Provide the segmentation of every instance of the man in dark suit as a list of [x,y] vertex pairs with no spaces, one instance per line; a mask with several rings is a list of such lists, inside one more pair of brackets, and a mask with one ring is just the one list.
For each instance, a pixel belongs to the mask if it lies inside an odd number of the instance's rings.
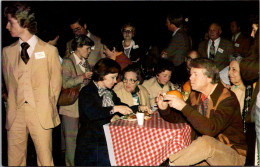
[[248,52],[250,47],[250,38],[245,35],[240,31],[241,29],[240,22],[237,20],[232,20],[230,24],[230,28],[232,35],[231,41],[233,42],[234,48],[234,53],[238,53],[239,54],[243,57],[245,57],[245,54],[246,56]]
[[[168,30],[173,32],[172,37],[169,43],[167,48],[161,53],[162,58],[166,58],[167,59],[173,63],[175,67],[176,74],[179,74],[183,72],[183,70],[186,70],[185,65],[185,58],[187,54],[190,49],[190,42],[188,37],[182,27],[183,25],[183,19],[182,15],[178,14],[175,15],[171,14],[173,15],[168,15],[166,21],[166,25],[168,29]],[[175,76],[177,77],[173,77],[177,80],[182,80],[181,77],[182,76]]]
[[234,52],[234,50],[232,42],[231,42],[220,37],[220,36],[222,32],[221,26],[217,23],[212,23],[209,27],[208,32],[209,36],[209,40],[202,41],[199,45],[199,46],[198,50],[202,58],[203,57],[208,58],[214,60],[215,64],[216,62],[217,67],[220,71],[224,68],[229,65],[229,58]]

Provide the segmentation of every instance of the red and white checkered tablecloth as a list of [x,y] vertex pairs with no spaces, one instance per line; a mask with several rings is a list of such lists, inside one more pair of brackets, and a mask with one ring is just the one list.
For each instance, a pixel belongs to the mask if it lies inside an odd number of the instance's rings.
[[160,117],[158,112],[152,115],[152,119],[145,121],[142,127],[137,124],[137,121],[132,122],[125,120],[119,120],[109,124],[104,125],[105,132],[108,145],[110,159],[111,165],[126,166],[157,166],[159,165],[168,158],[170,154],[173,154],[188,146],[191,142],[191,129],[189,125],[185,123],[180,123],[176,124],[165,121]]

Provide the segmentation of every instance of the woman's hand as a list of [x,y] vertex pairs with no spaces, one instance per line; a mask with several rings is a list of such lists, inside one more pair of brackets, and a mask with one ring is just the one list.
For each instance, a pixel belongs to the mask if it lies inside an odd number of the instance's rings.
[[86,79],[91,79],[93,72],[85,72],[85,74],[84,74]]
[[113,107],[114,112],[118,112],[124,115],[130,114],[133,113],[132,109],[126,106],[122,105],[118,105]]
[[158,107],[160,110],[164,110],[168,108],[168,103],[166,100],[165,102],[163,98],[164,96],[162,92],[159,92],[159,93],[156,98],[155,101],[156,102]]
[[150,114],[154,113],[153,112],[150,108],[150,107],[144,105],[140,105],[139,107],[138,105],[138,110],[142,112],[146,112],[146,111]]

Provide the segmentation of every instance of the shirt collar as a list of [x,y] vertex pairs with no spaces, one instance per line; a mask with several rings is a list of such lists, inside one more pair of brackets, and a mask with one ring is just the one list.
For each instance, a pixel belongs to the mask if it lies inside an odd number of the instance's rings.
[[80,60],[80,59],[74,52],[73,54],[76,62],[76,66],[77,65],[82,61],[82,63],[84,63],[84,59],[82,60]]
[[87,37],[89,37],[90,39],[91,34],[89,30],[87,30],[88,34],[87,32]]
[[[135,44],[135,41],[133,40],[131,40],[131,44],[127,47],[124,47],[124,49],[132,48]],[[122,42],[123,47],[124,45],[123,46],[124,43],[124,39]]]
[[239,36],[241,33],[242,32],[240,32],[236,34],[235,37],[234,41],[236,41]]
[[[220,37],[218,38],[214,41],[214,46],[218,46],[220,42],[221,37],[220,39]],[[210,38],[209,42],[210,46],[212,44],[212,40]]]
[[174,36],[180,28],[177,28],[176,31],[173,32],[172,36]]
[[19,38],[19,42],[20,46],[23,42],[27,42],[30,46],[31,48],[35,48],[36,42],[37,44],[37,39],[35,35],[33,35],[28,41],[24,41]]

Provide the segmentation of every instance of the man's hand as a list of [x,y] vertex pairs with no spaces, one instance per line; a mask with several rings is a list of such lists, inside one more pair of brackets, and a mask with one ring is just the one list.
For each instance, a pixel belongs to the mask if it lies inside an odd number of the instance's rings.
[[168,102],[164,101],[163,96],[164,98],[164,94],[161,92],[160,91],[155,100],[156,104],[157,102],[158,107],[160,110],[164,110],[168,108]]
[[181,99],[175,95],[166,95],[162,98],[166,101],[168,101],[169,106],[174,108],[180,111],[186,106],[186,105],[185,101]]

